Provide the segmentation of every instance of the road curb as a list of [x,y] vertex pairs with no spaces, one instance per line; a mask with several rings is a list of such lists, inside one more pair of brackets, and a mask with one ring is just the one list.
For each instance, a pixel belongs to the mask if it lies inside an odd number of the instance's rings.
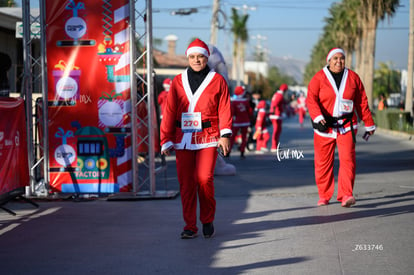
[[391,130],[387,129],[380,128],[376,128],[376,133],[385,135],[397,137],[414,143],[414,135],[408,133],[396,131]]

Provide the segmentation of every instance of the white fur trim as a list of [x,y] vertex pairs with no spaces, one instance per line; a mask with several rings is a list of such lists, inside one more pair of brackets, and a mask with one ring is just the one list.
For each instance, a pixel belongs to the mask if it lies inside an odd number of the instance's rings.
[[200,53],[207,57],[209,57],[209,53],[208,53],[207,49],[206,49],[202,47],[197,47],[197,46],[195,47],[191,47],[187,49],[186,54],[187,58],[190,54],[195,53]]
[[345,57],[345,53],[344,50],[339,48],[334,48],[336,49],[333,49],[329,52],[327,56],[326,61],[328,63],[330,58],[334,55],[338,53],[342,53]]

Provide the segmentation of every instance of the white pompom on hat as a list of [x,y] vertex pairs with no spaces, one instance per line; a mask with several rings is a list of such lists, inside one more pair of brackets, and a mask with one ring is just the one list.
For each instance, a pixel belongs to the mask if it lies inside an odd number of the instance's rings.
[[204,55],[204,56],[208,57],[210,56],[210,52],[208,47],[206,43],[201,40],[197,38],[192,42],[189,45],[185,53],[187,57],[191,54],[194,53],[199,53]]
[[345,58],[345,53],[343,49],[339,48],[334,48],[330,50],[326,58],[326,62],[329,63],[329,61],[332,57],[334,55],[338,53],[340,53],[344,55]]

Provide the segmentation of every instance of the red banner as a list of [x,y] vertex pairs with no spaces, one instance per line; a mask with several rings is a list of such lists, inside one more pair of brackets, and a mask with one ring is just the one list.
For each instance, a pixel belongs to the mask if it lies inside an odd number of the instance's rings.
[[130,76],[129,38],[128,34],[129,0],[98,0],[66,1],[46,0],[46,41],[47,47],[49,138],[49,168],[51,192],[88,193],[109,193],[121,191],[130,191],[132,187],[132,170]]
[[1,98],[0,101],[0,195],[7,193],[21,187],[28,186],[30,182],[28,163],[26,124],[24,101],[22,98]]

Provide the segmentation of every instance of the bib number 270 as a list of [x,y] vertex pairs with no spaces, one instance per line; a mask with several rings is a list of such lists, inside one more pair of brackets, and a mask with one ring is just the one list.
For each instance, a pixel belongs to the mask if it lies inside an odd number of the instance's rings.
[[195,120],[184,120],[184,127],[198,127],[199,125],[199,121]]
[[189,112],[187,113],[183,113],[182,116],[181,123],[182,131],[185,132],[200,132],[202,129],[201,117],[201,113],[199,112]]

